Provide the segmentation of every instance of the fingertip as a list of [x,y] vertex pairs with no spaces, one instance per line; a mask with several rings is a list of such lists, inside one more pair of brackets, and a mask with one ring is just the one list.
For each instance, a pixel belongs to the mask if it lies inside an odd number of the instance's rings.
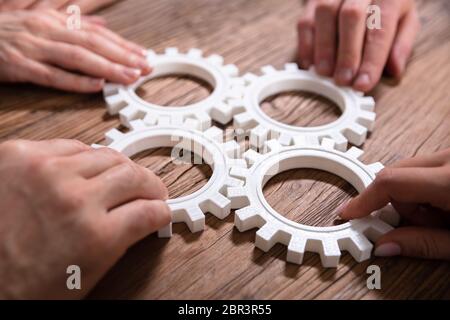
[[367,92],[371,90],[373,86],[373,83],[371,78],[369,74],[367,73],[360,73],[356,78],[353,84],[354,89],[359,90],[357,91]]
[[159,229],[159,228],[164,226],[171,222],[171,211],[169,207],[165,201],[161,200],[154,200],[155,209],[155,213],[158,215],[159,219],[156,221],[158,221],[157,225],[158,224],[157,228]]

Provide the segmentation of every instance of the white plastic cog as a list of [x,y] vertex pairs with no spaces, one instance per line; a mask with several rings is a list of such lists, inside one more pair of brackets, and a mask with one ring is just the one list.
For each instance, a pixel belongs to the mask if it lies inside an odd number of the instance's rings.
[[[336,142],[336,148],[342,151],[346,150],[348,142],[359,146],[365,141],[368,130],[372,130],[375,119],[374,107],[375,103],[372,97],[364,97],[362,93],[347,87],[338,87],[331,80],[316,74],[312,68],[308,71],[300,70],[294,62],[285,65],[284,70],[277,70],[271,66],[266,66],[261,69],[263,75],[246,74],[243,78],[245,81],[246,87],[243,99],[239,104],[244,107],[245,111],[234,116],[234,127],[250,130],[250,143],[253,149],[261,148],[266,140],[277,139],[283,145],[292,145],[295,136],[306,136],[314,139],[331,138]],[[335,102],[342,111],[342,115],[335,121],[325,125],[313,127],[302,127],[285,124],[271,118],[261,110],[260,103],[269,96],[292,90],[302,90],[322,95]]]
[[[148,126],[141,120],[130,121],[131,132],[123,133],[114,128],[105,134],[107,146],[130,157],[144,150],[160,147],[172,147],[174,159],[180,161],[179,150],[187,150],[202,158],[212,168],[213,172],[208,182],[203,187],[192,194],[168,200],[167,202],[172,212],[172,222],[185,222],[193,233],[203,230],[205,225],[205,213],[210,212],[221,220],[229,215],[232,205],[231,201],[224,195],[227,187],[243,185],[241,180],[233,178],[229,175],[231,167],[246,167],[245,159],[238,159],[241,155],[241,146],[234,140],[223,143],[223,131],[216,127],[211,127],[204,132],[198,131],[196,121],[191,119],[180,126],[167,125],[161,124],[157,126]],[[159,237],[170,237],[172,233],[172,223],[159,231]],[[95,144],[94,147],[104,147]]]
[[360,219],[353,220],[340,225],[327,227],[317,227],[300,224],[286,218],[271,207],[266,200],[263,194],[263,187],[269,179],[280,172],[296,168],[309,168],[323,170],[333,173],[350,182],[358,192],[363,191],[375,178],[375,174],[383,168],[382,164],[376,163],[366,165],[357,159],[364,153],[354,146],[344,153],[335,149],[336,142],[327,138],[323,138],[320,145],[318,139],[314,140],[309,137],[296,137],[293,146],[282,146],[276,139],[265,142],[263,148],[266,153],[259,153],[251,149],[243,154],[250,168],[232,167],[231,176],[241,179],[246,183],[242,186],[232,186],[227,189],[227,196],[232,202],[234,207],[239,207],[235,214],[235,224],[238,230],[242,232],[256,227],[260,228],[256,234],[256,246],[264,251],[268,251],[275,243],[281,243],[288,246],[287,261],[301,265],[305,251],[315,252],[319,254],[324,267],[337,267],[342,250],[347,250],[359,262],[369,259],[373,245],[368,239],[374,241],[383,234],[393,229],[390,225],[381,220],[378,216],[373,215]]
[[[196,119],[200,124],[200,128],[203,130],[211,126],[211,119],[216,120],[220,123],[225,124],[232,120],[233,115],[239,111],[240,107],[232,103],[242,97],[244,86],[243,79],[238,77],[238,68],[233,64],[224,65],[222,56],[214,55],[204,58],[200,49],[191,49],[185,54],[179,52],[177,48],[167,48],[164,54],[159,55],[149,49],[147,58],[153,69],[150,75],[142,77],[133,84],[127,86],[111,83],[105,84],[104,93],[109,113],[113,115],[119,113],[122,124],[128,127],[131,121],[142,118],[147,124],[155,125],[162,121],[165,123],[169,122],[176,125],[181,125],[187,118]],[[150,79],[173,74],[195,76],[207,82],[214,88],[212,93],[206,98],[196,103],[180,107],[170,106],[161,106],[143,100],[136,93],[136,89]]]

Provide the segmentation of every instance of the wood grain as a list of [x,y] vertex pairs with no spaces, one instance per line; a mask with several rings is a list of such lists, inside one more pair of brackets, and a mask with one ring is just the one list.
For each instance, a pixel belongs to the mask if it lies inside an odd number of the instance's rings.
[[[233,226],[233,215],[223,220],[207,215],[205,232],[191,234],[184,224],[175,224],[173,239],[165,240],[152,235],[132,247],[91,293],[91,298],[202,299],[407,299],[450,298],[450,263],[403,258],[385,259],[374,258],[363,263],[356,263],[350,255],[344,254],[337,269],[323,269],[316,254],[307,254],[301,266],[285,263],[286,248],[278,244],[266,254],[253,246],[255,230],[239,233]],[[295,61],[296,40],[295,23],[302,10],[297,0],[189,0],[127,0],[101,11],[111,28],[128,38],[160,52],[166,47],[175,46],[184,51],[192,47],[202,48],[206,54],[222,54],[227,63],[235,63],[242,72],[258,72],[259,67],[270,64],[278,68],[287,62]],[[379,161],[388,164],[405,157],[436,151],[450,146],[450,27],[450,6],[447,0],[426,1],[418,1],[423,27],[412,59],[402,83],[386,79],[371,93],[377,101],[377,120],[375,129],[364,146],[363,162]],[[119,125],[118,119],[107,115],[102,95],[80,95],[60,92],[28,85],[2,85],[0,89],[0,141],[18,138],[33,139],[74,138],[89,144],[103,142],[103,132]],[[264,192],[270,204],[287,217],[306,224],[322,226],[336,224],[335,207],[357,193],[349,183],[329,173],[315,170],[299,169],[282,173],[272,178],[265,187]],[[267,98],[262,105],[264,112],[284,123],[309,126],[327,123],[339,117],[339,110],[333,103],[315,95],[299,92],[290,92]],[[135,161],[154,170],[168,186],[171,197],[188,194],[202,187],[211,175],[209,166],[174,165],[170,160],[168,148],[145,151],[134,157]],[[155,103],[184,105],[205,98],[212,89],[197,79],[173,76],[151,81],[138,91],[140,96]],[[369,291],[366,286],[366,267],[375,263],[382,268],[382,290]]]

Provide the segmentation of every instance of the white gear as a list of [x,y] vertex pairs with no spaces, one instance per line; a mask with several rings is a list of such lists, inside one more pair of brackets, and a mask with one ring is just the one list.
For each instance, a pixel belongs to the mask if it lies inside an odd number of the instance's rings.
[[[128,127],[132,120],[144,118],[146,124],[155,125],[161,121],[165,123],[169,122],[178,125],[182,123],[188,118],[198,119],[202,130],[211,126],[211,118],[223,124],[232,120],[232,116],[239,111],[240,107],[233,104],[234,100],[242,97],[243,91],[243,80],[238,77],[238,69],[234,64],[223,65],[223,58],[218,55],[212,55],[206,58],[202,56],[202,51],[198,49],[191,49],[185,54],[179,52],[177,48],[167,48],[164,54],[158,55],[153,50],[148,50],[147,59],[154,70],[148,75],[142,77],[133,84],[127,86],[111,83],[106,84],[103,90],[109,113],[114,114],[119,113],[122,124]],[[162,106],[147,102],[140,98],[134,90],[150,79],[173,74],[182,74],[194,76],[202,79],[209,83],[215,90],[205,99],[196,103],[181,107],[169,106]]]
[[[368,130],[372,130],[375,119],[374,107],[375,103],[372,97],[364,97],[362,93],[347,87],[338,87],[330,79],[317,75],[312,68],[308,71],[300,70],[294,62],[285,65],[284,70],[275,70],[271,65],[261,68],[263,75],[259,77],[251,73],[244,75],[246,87],[243,99],[239,104],[245,107],[245,112],[234,115],[234,127],[250,130],[250,145],[255,149],[262,147],[265,141],[277,138],[282,145],[292,145],[293,138],[301,135],[321,139],[325,137],[336,140],[337,150],[346,151],[348,141],[355,145],[359,146],[365,141]],[[334,122],[324,125],[313,127],[302,127],[285,124],[271,118],[261,110],[260,103],[269,96],[282,92],[300,89],[322,95],[337,103],[343,114]]]
[[[148,126],[141,120],[130,121],[131,132],[123,133],[114,128],[105,134],[107,146],[130,157],[144,150],[160,147],[176,147],[172,150],[187,150],[202,158],[212,168],[213,172],[208,182],[203,187],[192,194],[169,200],[167,202],[172,212],[172,222],[185,222],[192,232],[203,231],[205,224],[205,213],[209,212],[222,220],[229,215],[232,205],[230,200],[224,195],[228,186],[241,186],[243,181],[230,177],[229,172],[232,167],[247,167],[244,159],[235,159],[241,156],[241,148],[234,139],[223,144],[223,131],[216,127],[211,127],[204,132],[196,130],[195,125],[190,121],[185,122],[182,126],[165,125],[153,126]],[[171,224],[158,232],[160,237],[170,237],[172,233]],[[179,152],[174,155],[176,161],[179,154]],[[105,147],[98,145],[92,145],[96,147]]]
[[335,174],[351,183],[361,193],[375,178],[375,174],[384,167],[379,162],[367,165],[358,160],[363,152],[354,146],[345,152],[336,150],[334,141],[325,137],[319,145],[319,140],[303,137],[296,137],[293,146],[283,146],[276,140],[267,141],[264,145],[265,153],[259,153],[251,149],[243,154],[250,168],[234,167],[231,171],[231,176],[241,179],[245,182],[244,186],[233,187],[227,188],[227,196],[232,202],[234,207],[239,207],[235,214],[235,225],[240,232],[256,227],[260,228],[256,234],[256,246],[266,252],[276,243],[288,245],[287,260],[294,263],[301,264],[303,259],[304,251],[319,252],[323,267],[337,267],[342,250],[347,250],[359,262],[369,258],[373,246],[366,237],[374,241],[381,235],[393,229],[376,215],[372,215],[361,219],[356,219],[340,225],[327,227],[317,227],[300,224],[286,218],[274,210],[267,202],[263,193],[263,187],[270,178],[278,173],[295,168],[310,168],[324,170]]

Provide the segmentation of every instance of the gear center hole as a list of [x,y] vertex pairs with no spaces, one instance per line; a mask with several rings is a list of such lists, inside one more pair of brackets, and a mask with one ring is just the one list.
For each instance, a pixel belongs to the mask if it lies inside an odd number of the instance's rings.
[[293,91],[284,91],[270,96],[264,99],[260,104],[261,110],[269,117],[279,122],[289,125],[301,127],[313,127],[325,125],[334,122],[342,115],[342,111],[335,102],[321,95],[306,91],[297,90]]
[[156,77],[146,81],[135,90],[137,96],[147,102],[161,106],[181,107],[193,104],[201,101],[207,98],[214,90],[213,86],[205,80],[194,76],[182,74],[174,74],[172,75],[164,75]]
[[184,161],[181,163],[172,157],[172,148],[168,147],[162,148],[155,148],[142,151],[131,157],[133,161],[151,170],[162,179],[163,183],[167,186],[169,193],[169,198],[173,199],[192,194],[203,187],[208,181],[212,175],[212,168],[203,159],[199,160],[193,153],[185,150],[180,152],[187,152],[179,155],[185,160],[191,158],[191,161]]
[[277,174],[268,180],[263,189],[263,193],[267,202],[273,209],[286,218],[298,223],[311,226],[322,227],[326,227],[341,224],[345,222],[339,219],[337,215],[337,211],[340,205],[358,194],[357,190],[350,183],[338,176],[323,170],[303,168],[288,170]]

